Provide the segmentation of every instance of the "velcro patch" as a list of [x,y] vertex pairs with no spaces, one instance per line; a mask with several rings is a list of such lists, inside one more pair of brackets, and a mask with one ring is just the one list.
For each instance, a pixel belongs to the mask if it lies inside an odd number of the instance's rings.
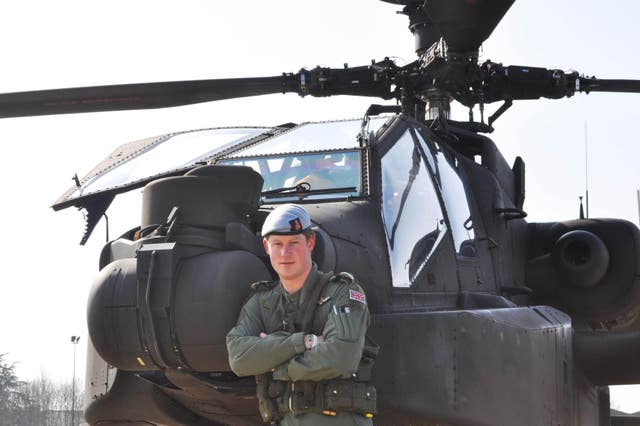
[[362,293],[358,291],[350,289],[349,292],[349,298],[350,300],[354,300],[366,305],[366,296]]

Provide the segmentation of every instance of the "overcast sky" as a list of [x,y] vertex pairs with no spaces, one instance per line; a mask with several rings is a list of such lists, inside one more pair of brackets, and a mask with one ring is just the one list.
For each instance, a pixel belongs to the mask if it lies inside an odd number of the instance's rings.
[[[390,55],[401,64],[414,60],[413,39],[407,29],[407,18],[394,12],[399,7],[373,0],[308,2],[292,1],[266,2],[258,0],[238,2],[185,1],[111,1],[25,1],[0,3],[2,53],[0,92],[121,83],[273,75],[316,66],[363,65]],[[0,120],[0,134],[4,149],[0,162],[3,196],[0,221],[4,228],[0,306],[0,353],[8,352],[22,377],[35,377],[43,371],[59,380],[71,378],[73,349],[69,336],[79,335],[77,371],[83,371],[87,336],[85,322],[86,296],[97,271],[98,255],[105,238],[101,223],[86,247],[78,247],[84,226],[81,213],[70,209],[55,214],[49,207],[70,185],[74,172],[82,176],[121,143],[173,131],[228,125],[273,125],[290,122],[360,117],[373,100],[344,98],[302,99],[292,93],[162,110],[108,113]],[[496,122],[493,137],[510,164],[520,154],[527,164],[527,209],[530,221],[559,221],[578,217],[578,198],[585,190],[585,122],[588,122],[588,162],[591,217],[619,217],[638,223],[636,191],[640,186],[640,145],[637,134],[639,95],[594,93],[569,99],[518,102]],[[640,78],[640,61],[637,54],[639,3],[633,0],[610,2],[575,0],[518,0],[483,49],[481,58],[511,64],[576,70],[602,78]],[[135,191],[126,203],[116,204],[110,215],[112,237],[139,224],[139,194]],[[640,411],[640,392],[636,388],[612,389],[614,406],[629,411]]]

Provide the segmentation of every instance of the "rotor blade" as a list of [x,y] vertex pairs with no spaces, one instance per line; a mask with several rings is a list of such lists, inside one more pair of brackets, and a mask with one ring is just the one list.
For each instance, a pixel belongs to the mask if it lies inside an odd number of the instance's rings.
[[131,84],[74,88],[0,94],[0,118],[90,112],[160,108],[178,106],[227,99],[294,91],[296,87],[290,84],[291,79],[284,75],[271,77],[222,79]]
[[640,80],[603,79],[581,77],[579,80],[579,87],[576,87],[577,90],[588,93],[592,91],[597,92],[615,92],[636,93],[640,93]]

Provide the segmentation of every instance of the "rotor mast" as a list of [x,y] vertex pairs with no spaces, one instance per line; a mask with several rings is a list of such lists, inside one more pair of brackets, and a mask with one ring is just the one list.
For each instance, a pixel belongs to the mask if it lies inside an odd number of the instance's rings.
[[[427,48],[421,46],[416,52],[419,57],[418,61],[420,71],[427,75],[433,76],[432,85],[424,90],[418,95],[426,104],[425,116],[415,118],[430,120],[450,118],[450,108],[451,102],[454,98],[450,92],[445,87],[455,87],[451,85],[452,77],[456,78],[470,75],[470,70],[474,70],[477,66],[478,56],[478,50],[463,52],[455,52],[449,49],[444,39],[440,38]],[[418,44],[418,35],[416,39]]]

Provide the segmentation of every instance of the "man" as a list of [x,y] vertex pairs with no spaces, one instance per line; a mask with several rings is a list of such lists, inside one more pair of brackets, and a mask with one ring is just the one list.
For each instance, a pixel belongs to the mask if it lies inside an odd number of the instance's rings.
[[311,187],[311,189],[322,189],[335,188],[336,186],[332,177],[332,173],[336,166],[332,161],[330,157],[324,154],[318,154],[316,155],[306,155],[301,157],[303,162],[301,168],[307,171],[306,175],[295,182],[294,181],[294,186],[302,183],[308,183]]
[[239,376],[255,375],[260,412],[264,421],[285,425],[370,425],[375,408],[375,388],[367,384],[377,347],[371,344],[365,345],[365,335],[369,322],[369,314],[363,290],[349,273],[334,274],[320,272],[312,261],[311,254],[316,241],[308,214],[300,205],[286,204],[275,208],[265,220],[262,230],[264,247],[279,278],[275,283],[261,282],[251,285],[255,292],[242,308],[237,324],[227,335],[227,346],[231,368]]

